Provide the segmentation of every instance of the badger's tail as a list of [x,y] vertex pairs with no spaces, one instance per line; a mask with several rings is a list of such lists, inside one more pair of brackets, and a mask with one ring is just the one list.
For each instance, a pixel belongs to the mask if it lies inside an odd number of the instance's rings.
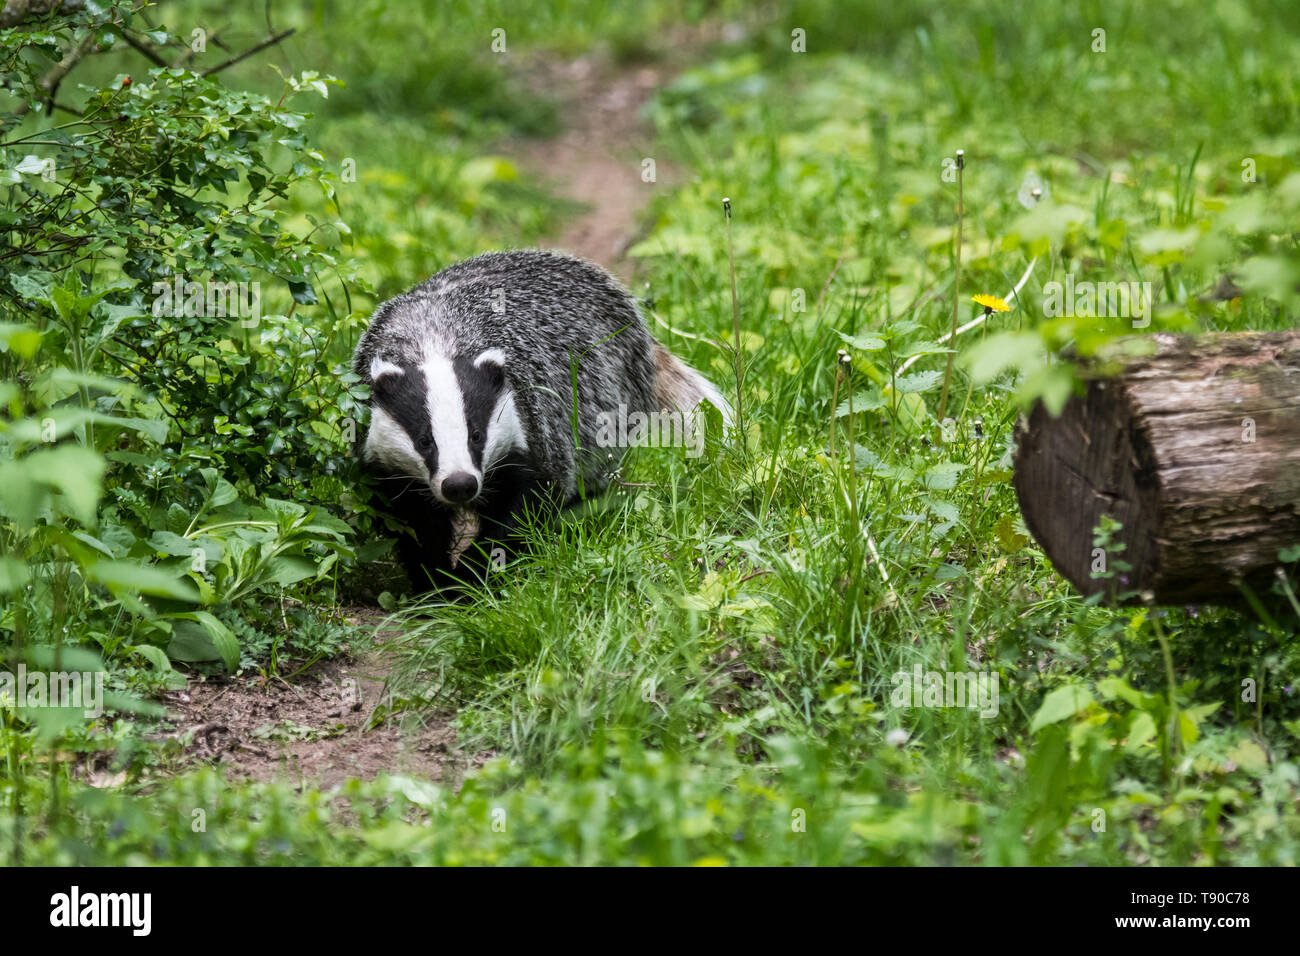
[[733,414],[730,404],[713,384],[700,373],[683,362],[665,348],[662,344],[655,342],[653,347],[655,364],[655,399],[662,409],[676,409],[689,416],[703,400],[713,405],[721,412],[725,428],[730,429],[733,424]]

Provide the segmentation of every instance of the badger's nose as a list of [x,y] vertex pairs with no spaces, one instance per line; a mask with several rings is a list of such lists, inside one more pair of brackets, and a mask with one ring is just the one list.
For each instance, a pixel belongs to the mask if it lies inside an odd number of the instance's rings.
[[465,472],[456,472],[443,479],[441,486],[441,493],[448,501],[459,504],[469,502],[479,493],[479,480],[472,474]]

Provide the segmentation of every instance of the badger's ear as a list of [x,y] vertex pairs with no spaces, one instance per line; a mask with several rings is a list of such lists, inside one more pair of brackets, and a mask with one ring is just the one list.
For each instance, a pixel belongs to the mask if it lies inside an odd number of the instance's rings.
[[474,366],[485,373],[494,387],[499,389],[504,383],[504,376],[505,354],[500,348],[492,348],[481,353],[474,359]]
[[375,357],[372,361],[370,367],[370,375],[375,391],[383,391],[397,382],[399,378],[405,374],[405,370],[399,366],[380,357]]

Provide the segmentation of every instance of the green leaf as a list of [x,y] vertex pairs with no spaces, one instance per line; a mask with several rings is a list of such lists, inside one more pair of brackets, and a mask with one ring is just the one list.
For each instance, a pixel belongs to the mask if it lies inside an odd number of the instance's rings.
[[286,587],[316,575],[319,569],[317,563],[305,558],[283,556],[273,559],[268,565],[267,570],[270,580],[282,587]]
[[101,479],[107,463],[100,455],[81,446],[67,444],[52,448],[40,449],[17,459],[0,461],[0,511],[24,527],[31,527],[41,510],[49,505],[51,494],[61,494],[63,506],[71,516],[87,526],[93,525],[101,492]]
[[48,304],[50,300],[50,295],[54,282],[53,276],[48,272],[32,270],[19,273],[14,273],[9,276],[9,284],[21,298],[35,302]]
[[167,530],[179,536],[185,533],[193,520],[193,515],[187,509],[177,502],[172,502],[168,508],[165,520]]
[[204,468],[200,472],[207,486],[210,497],[207,506],[213,508],[220,508],[238,499],[238,493],[232,484],[220,476],[214,468]]
[[124,592],[130,594],[142,594],[194,602],[198,596],[191,581],[178,577],[175,573],[129,561],[97,561],[85,569],[86,576],[91,580],[103,585],[116,595]]
[[1236,268],[1236,282],[1242,289],[1264,295],[1284,305],[1296,296],[1300,273],[1295,265],[1287,256],[1263,255],[1250,258]]
[[853,348],[862,351],[878,351],[886,348],[886,341],[878,335],[864,333],[856,336],[850,336],[837,331],[837,335],[847,344]]
[[1029,730],[1032,734],[1042,727],[1067,719],[1084,710],[1094,702],[1093,697],[1086,687],[1080,684],[1071,684],[1059,688],[1047,694],[1038,711],[1032,719]]
[[1268,755],[1255,741],[1245,738],[1228,751],[1227,757],[1243,769],[1256,773],[1262,773],[1268,769]]
[[313,305],[317,304],[317,299],[310,283],[304,281],[288,280],[288,286],[292,297],[297,304],[308,305]]
[[18,592],[27,584],[30,575],[26,562],[10,555],[2,555],[0,559],[0,594],[9,594]]
[[1059,416],[1073,392],[1075,377],[1072,366],[1065,363],[1040,367],[1025,378],[1018,393],[1021,400],[1027,403],[1039,398],[1051,416]]
[[73,533],[73,537],[77,540],[93,548],[103,554],[110,559],[115,557],[115,553],[109,545],[95,537],[87,533],[78,531]]
[[922,479],[922,484],[930,490],[949,490],[956,486],[959,477],[962,472],[968,469],[968,465],[961,463],[946,462],[937,464],[926,470]]
[[925,392],[937,386],[943,378],[943,373],[936,370],[916,372],[896,378],[895,387],[899,393],[908,394]]
[[847,399],[840,403],[835,412],[835,418],[841,418],[850,414],[850,409],[853,414],[879,409],[885,406],[885,401],[878,391],[873,389],[858,392],[853,394],[851,402]]
[[13,323],[0,323],[0,352],[11,351],[21,359],[29,360],[39,351],[41,333],[30,326]]
[[166,649],[167,656],[172,660],[190,663],[224,660],[223,656],[207,630],[197,621],[188,620],[175,622],[173,635]]
[[999,332],[976,344],[961,356],[960,363],[967,367],[975,384],[982,384],[992,380],[1008,368],[1029,368],[1042,364],[1044,353],[1043,343],[1037,333]]
[[173,532],[160,530],[156,532],[149,540],[149,545],[160,553],[171,556],[190,556],[196,546],[194,542]]
[[1157,731],[1154,719],[1151,714],[1145,711],[1135,712],[1130,725],[1124,750],[1129,753],[1134,753],[1155,737]]
[[1008,234],[1018,236],[1022,242],[1032,242],[1036,240],[1046,240],[1054,245],[1059,245],[1071,227],[1090,218],[1085,210],[1068,204],[1060,205],[1050,202],[1043,202],[1012,224]]
[[198,622],[203,628],[229,671],[233,672],[239,664],[240,652],[238,640],[235,636],[222,622],[208,611],[197,611],[190,614],[177,616],[181,618]]
[[1157,695],[1137,690],[1127,683],[1123,678],[1115,677],[1108,677],[1097,682],[1097,690],[1103,699],[1110,700],[1120,699],[1140,710],[1151,711],[1160,706],[1161,700]]
[[929,511],[944,521],[955,522],[959,520],[960,516],[959,508],[951,502],[926,496],[921,499]]
[[128,651],[136,653],[148,660],[158,672],[166,672],[172,670],[170,661],[163,649],[150,645],[134,645],[124,648]]
[[1029,543],[1028,537],[1017,530],[1016,518],[1011,515],[1005,515],[995,524],[994,529],[995,536],[1000,546],[1009,554],[1016,554]]

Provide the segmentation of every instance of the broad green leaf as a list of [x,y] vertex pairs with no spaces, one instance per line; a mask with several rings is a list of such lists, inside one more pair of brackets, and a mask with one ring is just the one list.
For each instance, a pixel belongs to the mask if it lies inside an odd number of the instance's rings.
[[193,601],[198,598],[192,583],[187,579],[178,577],[175,573],[129,561],[105,561],[96,562],[85,570],[86,576],[91,580],[104,585],[116,595],[122,592]]
[[1136,711],[1130,725],[1124,749],[1129,753],[1134,753],[1155,737],[1157,731],[1154,719],[1151,714],[1145,711]]
[[41,333],[30,326],[13,323],[0,323],[0,354],[9,350],[23,360],[29,360],[39,351]]
[[1029,368],[1042,364],[1044,353],[1043,342],[1036,333],[998,332],[972,347],[962,355],[960,361],[969,371],[976,384],[983,384],[996,377],[1008,368]]
[[30,574],[26,562],[10,555],[0,556],[0,594],[11,594],[19,591],[27,584]]
[[220,476],[214,468],[203,468],[200,472],[208,489],[210,497],[208,504],[209,508],[220,508],[238,499],[238,494],[233,485]]
[[11,287],[21,298],[40,303],[48,303],[54,283],[54,278],[49,272],[33,270],[13,273],[9,276],[9,283]]
[[50,503],[51,493],[62,494],[61,503],[70,515],[86,526],[93,525],[101,492],[101,479],[106,466],[105,460],[95,452],[77,445],[66,444],[51,448],[39,449],[17,459],[0,461],[0,511],[24,527],[30,527],[35,521],[39,512]]
[[196,546],[193,541],[169,531],[161,530],[154,533],[149,542],[150,546],[160,553],[172,556],[190,556]]
[[225,660],[207,629],[196,620],[177,620],[174,625],[173,635],[166,649],[167,656],[172,660],[190,663]]
[[148,660],[157,671],[164,672],[172,670],[170,661],[163,649],[150,645],[133,645],[126,648],[128,651],[136,653]]
[[846,398],[837,408],[835,412],[835,418],[841,418],[853,414],[882,408],[885,404],[884,399],[876,389],[855,392],[851,400]]
[[1249,259],[1236,268],[1236,282],[1242,289],[1266,296],[1280,303],[1288,303],[1296,296],[1300,272],[1293,260],[1285,256],[1261,255]]
[[1056,689],[1046,695],[1038,711],[1032,719],[1029,730],[1032,734],[1044,726],[1070,718],[1084,710],[1094,702],[1091,694],[1086,687],[1080,684],[1071,684]]
[[304,558],[283,556],[272,559],[268,564],[267,571],[270,580],[282,587],[287,587],[298,582],[314,576],[318,573],[319,565],[314,561]]
[[204,628],[228,670],[233,672],[239,664],[240,650],[237,638],[222,622],[208,611],[197,611],[187,615],[180,615],[180,617],[196,621]]

